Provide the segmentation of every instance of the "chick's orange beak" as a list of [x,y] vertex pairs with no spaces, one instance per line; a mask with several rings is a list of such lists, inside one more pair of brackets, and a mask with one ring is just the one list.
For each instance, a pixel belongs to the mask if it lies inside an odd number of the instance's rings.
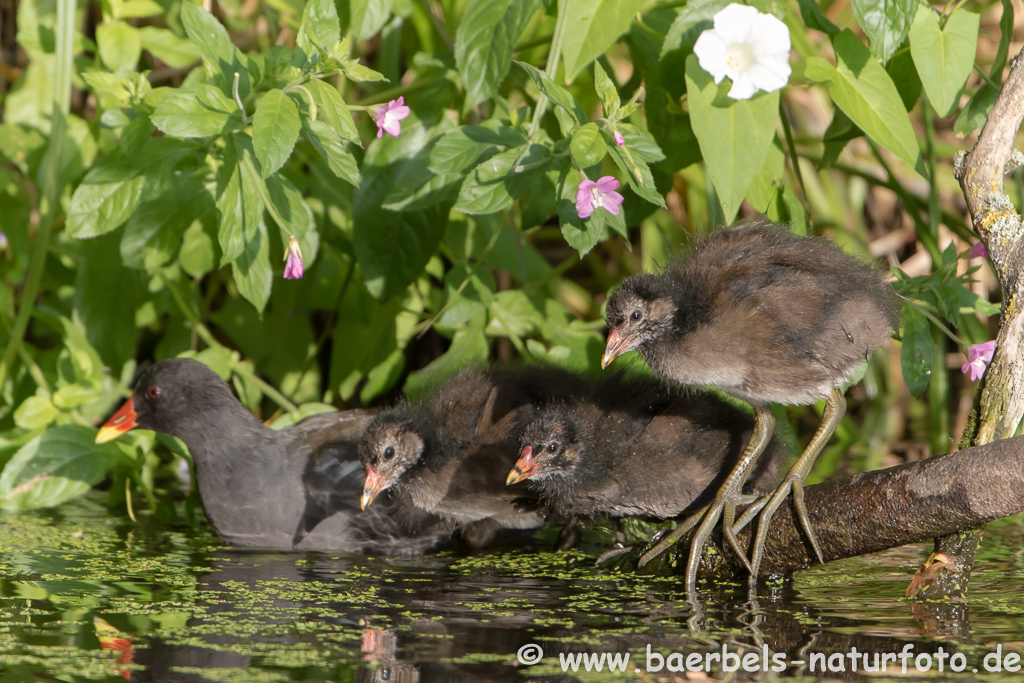
[[361,510],[365,510],[381,492],[387,489],[390,485],[371,465],[367,464],[365,468],[364,485],[364,489],[360,503]]
[[612,328],[609,332],[607,338],[605,351],[602,357],[601,365],[602,369],[606,368],[613,360],[623,353],[630,351],[633,347],[629,340],[619,332],[617,328]]
[[100,429],[95,438],[95,444],[101,444],[113,440],[122,434],[136,427],[137,414],[134,410],[134,392],[122,406]]
[[523,446],[520,457],[507,477],[506,484],[511,485],[534,476],[537,464],[532,455],[533,450],[531,445]]

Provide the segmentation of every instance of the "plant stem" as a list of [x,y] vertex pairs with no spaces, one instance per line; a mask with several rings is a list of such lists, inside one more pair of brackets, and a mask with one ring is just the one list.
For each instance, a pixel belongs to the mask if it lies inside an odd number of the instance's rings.
[[40,204],[40,221],[16,320],[0,364],[0,392],[9,374],[16,354],[22,353],[24,338],[40,289],[61,189],[58,185],[60,168],[66,135],[66,121],[70,111],[71,79],[73,69],[75,4],[74,0],[57,0],[55,97],[53,103],[47,165],[45,171],[42,198]]
[[797,180],[801,190],[801,200],[804,210],[807,223],[807,234],[813,234],[812,213],[808,201],[808,196],[801,169],[800,170],[799,161],[791,128],[782,98],[780,96],[779,105],[780,118],[789,150],[791,163]]
[[[548,60],[544,71],[547,76],[553,80],[557,71],[564,35],[566,29],[568,0],[558,0],[558,12]],[[530,126],[528,136],[531,142],[547,108],[548,98],[543,92],[538,100]]]

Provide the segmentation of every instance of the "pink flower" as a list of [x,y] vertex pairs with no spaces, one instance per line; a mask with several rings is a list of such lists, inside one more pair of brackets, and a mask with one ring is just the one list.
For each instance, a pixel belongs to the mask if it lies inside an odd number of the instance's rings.
[[980,241],[975,243],[971,249],[968,254],[968,258],[987,258],[988,254],[987,250],[983,242]]
[[9,243],[7,238],[5,234],[0,230],[0,252],[8,250]]
[[977,381],[984,373],[988,363],[991,361],[996,343],[994,339],[987,342],[968,347],[967,358],[968,362],[962,366],[962,373],[967,373],[970,369],[971,377],[971,381]]
[[288,279],[300,279],[304,273],[304,264],[301,249],[295,237],[291,235],[286,252],[286,261],[283,278]]
[[389,101],[384,107],[377,107],[372,110],[374,119],[378,127],[377,138],[381,138],[385,132],[394,137],[398,137],[401,132],[401,128],[400,121],[409,116],[410,112],[410,108],[404,105],[404,97],[400,97],[396,100]]
[[604,176],[595,182],[585,178],[579,184],[576,196],[576,207],[579,218],[585,219],[592,215],[596,209],[602,208],[614,215],[618,215],[623,201],[623,196],[615,191],[621,184],[612,176]]
[[625,140],[622,134],[617,129],[613,133],[613,137],[616,144],[620,147],[625,145]]

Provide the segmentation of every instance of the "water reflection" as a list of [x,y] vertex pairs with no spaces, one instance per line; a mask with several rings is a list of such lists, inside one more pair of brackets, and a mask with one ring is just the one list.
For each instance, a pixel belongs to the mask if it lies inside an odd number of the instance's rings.
[[[737,670],[732,680],[762,680],[773,676],[811,675],[810,662],[844,663],[845,671],[831,671],[830,679],[863,679],[863,657],[853,672],[850,653],[867,654],[867,662],[911,648],[913,656],[964,653],[971,660],[964,677],[999,643],[1009,650],[1024,641],[1019,598],[1024,582],[1016,527],[1007,527],[1005,544],[991,543],[980,558],[969,602],[920,605],[899,600],[922,549],[905,549],[819,568],[751,603],[743,585],[702,594],[701,602],[688,601],[677,580],[592,569],[590,558],[598,551],[557,556],[543,551],[550,545],[518,543],[484,553],[398,559],[208,549],[209,535],[109,520],[102,506],[34,516],[0,518],[0,659],[5,681],[16,672],[88,680],[177,681],[235,680],[454,681],[594,680],[595,673],[563,671],[559,660],[581,654],[628,654],[630,680],[687,680],[668,667],[715,657],[713,678],[721,678],[721,653],[749,662],[754,670]],[[539,664],[526,667],[516,659],[521,647],[537,644],[545,653]],[[662,671],[646,671],[662,661]],[[770,671],[780,661],[785,671]]]

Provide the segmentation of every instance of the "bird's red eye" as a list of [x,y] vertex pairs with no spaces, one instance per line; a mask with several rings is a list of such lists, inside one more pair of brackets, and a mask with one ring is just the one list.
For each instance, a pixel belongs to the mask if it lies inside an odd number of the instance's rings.
[[161,393],[159,387],[155,386],[149,386],[146,392],[147,397],[154,400],[159,398]]

